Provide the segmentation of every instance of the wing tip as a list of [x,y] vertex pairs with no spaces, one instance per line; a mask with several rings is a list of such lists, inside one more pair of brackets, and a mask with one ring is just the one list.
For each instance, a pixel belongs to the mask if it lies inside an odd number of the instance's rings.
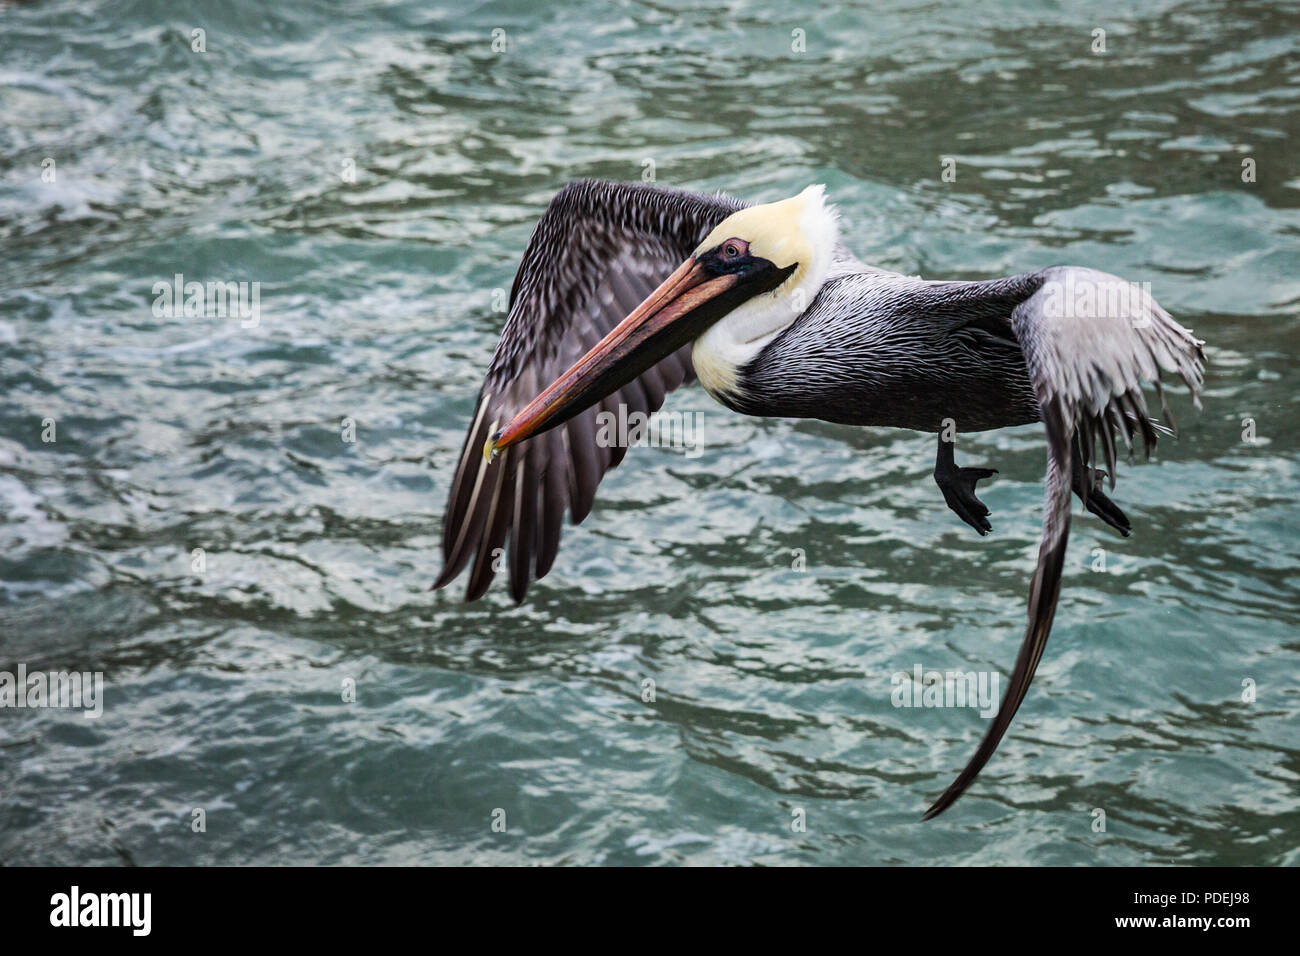
[[438,575],[428,589],[430,591],[434,591],[439,590],[449,584],[457,576],[460,569],[454,567],[449,563],[445,563]]
[[464,600],[466,604],[472,603],[482,598],[489,588],[495,576],[494,572],[487,572],[476,576],[472,575],[466,589]]
[[944,798],[940,796],[924,813],[921,818],[921,822],[926,822],[939,816],[950,806],[953,801],[944,802]]
[[948,787],[930,806],[921,817],[921,823],[931,820],[942,814],[958,801],[966,792],[979,774],[983,764],[972,775],[969,764]]

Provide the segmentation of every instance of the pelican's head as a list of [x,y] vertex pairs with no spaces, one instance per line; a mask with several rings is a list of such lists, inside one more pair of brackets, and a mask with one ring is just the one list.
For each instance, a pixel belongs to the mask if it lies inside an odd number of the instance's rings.
[[733,389],[736,368],[745,356],[751,357],[778,332],[790,325],[814,298],[825,277],[838,236],[835,212],[825,201],[823,186],[815,185],[788,199],[738,210],[717,225],[683,264],[598,344],[487,441],[484,451],[489,458],[498,450],[560,424],[587,409],[687,343],[696,342],[692,357],[702,383],[715,396]]
[[774,298],[791,298],[814,279],[818,288],[828,268],[833,249],[838,240],[838,224],[834,209],[826,202],[824,185],[812,185],[788,199],[741,209],[719,223],[695,250],[694,259],[726,249],[728,240],[736,240],[745,245],[750,256],[768,262],[782,270],[791,270],[786,279],[770,292]]
[[834,209],[825,201],[824,185],[812,185],[789,199],[739,210],[717,226],[695,251],[697,256],[721,243],[724,249],[730,237],[743,238],[750,254],[789,270],[788,276],[767,294],[755,296],[730,311],[696,338],[692,353],[693,363],[702,386],[718,399],[741,392],[739,370],[775,336],[794,322],[813,300],[825,280],[838,238],[838,221]]

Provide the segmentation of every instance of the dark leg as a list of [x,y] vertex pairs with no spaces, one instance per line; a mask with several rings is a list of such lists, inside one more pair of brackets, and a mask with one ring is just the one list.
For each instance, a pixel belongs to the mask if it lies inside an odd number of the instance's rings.
[[986,520],[989,510],[974,494],[977,481],[997,474],[997,470],[984,468],[959,468],[955,466],[954,455],[955,442],[946,442],[940,433],[934,478],[951,510],[982,535],[991,531],[991,524]]
[[1080,499],[1088,511],[1098,516],[1107,524],[1118,531],[1126,538],[1131,532],[1130,522],[1119,507],[1101,492],[1101,485],[1107,473],[1099,469],[1089,469],[1090,479],[1085,486],[1084,473],[1085,469],[1077,452],[1073,458],[1072,488],[1074,492]]

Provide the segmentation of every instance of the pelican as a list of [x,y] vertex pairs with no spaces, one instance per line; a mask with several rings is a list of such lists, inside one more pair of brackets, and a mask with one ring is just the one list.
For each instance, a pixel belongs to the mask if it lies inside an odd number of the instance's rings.
[[[586,518],[602,475],[621,462],[626,450],[596,440],[596,414],[620,407],[648,414],[660,408],[668,392],[695,378],[715,401],[741,414],[911,429],[939,434],[934,477],[949,508],[982,535],[990,531],[989,510],[975,495],[976,483],[996,472],[954,463],[955,435],[1042,421],[1047,447],[1045,510],[1037,564],[1029,590],[1027,630],[999,709],[965,768],[922,817],[932,819],[955,802],[989,761],[1025,696],[1047,642],[1060,589],[1073,492],[1090,512],[1125,536],[1130,521],[1102,490],[1104,478],[1114,490],[1118,444],[1131,462],[1139,438],[1147,458],[1160,432],[1175,427],[1159,383],[1162,371],[1182,377],[1199,408],[1204,368],[1203,344],[1151,299],[1143,287],[1091,269],[1063,266],[987,281],[925,281],[865,265],[840,243],[838,215],[818,185],[782,201],[753,206],[725,196],[595,180],[570,183],[554,197],[532,233],[512,287],[507,321],[485,377],[450,489],[443,527],[443,569],[432,587],[441,589],[471,563],[466,599],[475,601],[487,591],[503,554],[515,603],[553,566],[566,507],[574,525]],[[1142,383],[1155,385],[1167,426],[1149,417]]]

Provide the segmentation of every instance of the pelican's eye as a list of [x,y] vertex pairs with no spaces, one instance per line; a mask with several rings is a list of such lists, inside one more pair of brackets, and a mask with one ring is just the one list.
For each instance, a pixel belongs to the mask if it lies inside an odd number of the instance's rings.
[[720,252],[722,258],[730,260],[740,259],[748,253],[748,243],[740,239],[733,238],[726,241],[722,246]]

